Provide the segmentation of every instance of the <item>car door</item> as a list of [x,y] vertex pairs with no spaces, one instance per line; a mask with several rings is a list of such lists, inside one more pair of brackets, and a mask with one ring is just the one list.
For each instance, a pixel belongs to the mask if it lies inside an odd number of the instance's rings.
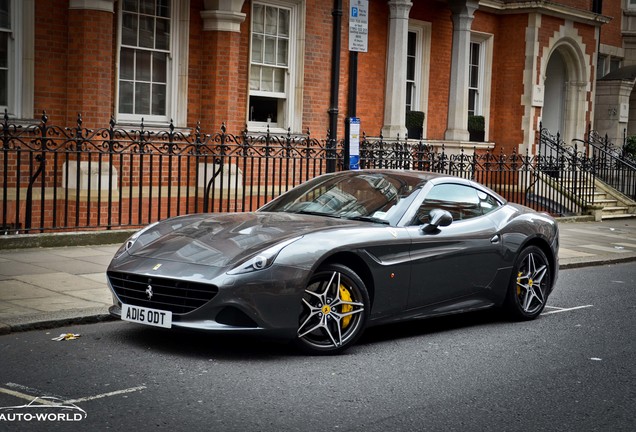
[[[453,300],[468,296],[479,297],[489,297],[488,286],[495,276],[502,260],[502,251],[501,240],[494,223],[486,214],[492,210],[493,197],[485,197],[483,192],[468,185],[448,183],[436,185],[427,192],[412,223],[407,228],[412,241],[410,255],[411,275],[408,304],[411,309]],[[429,211],[436,208],[449,211],[453,217],[453,221],[449,226],[441,227],[433,232],[428,233],[420,228],[428,222],[427,217]]]

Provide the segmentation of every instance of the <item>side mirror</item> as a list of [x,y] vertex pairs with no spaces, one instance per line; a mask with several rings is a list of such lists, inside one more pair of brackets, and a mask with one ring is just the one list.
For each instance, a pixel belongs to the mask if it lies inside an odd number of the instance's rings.
[[433,209],[429,214],[429,223],[422,226],[421,230],[426,233],[433,233],[437,231],[439,227],[443,227],[447,226],[451,224],[453,220],[452,215],[448,211],[439,209]]

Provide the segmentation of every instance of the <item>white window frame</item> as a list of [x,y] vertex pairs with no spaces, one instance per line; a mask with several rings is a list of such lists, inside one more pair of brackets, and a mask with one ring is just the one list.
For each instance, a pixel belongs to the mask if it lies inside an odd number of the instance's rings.
[[[483,82],[485,54],[484,53],[484,46],[483,42],[470,41],[470,45],[469,74],[469,81],[468,85],[469,95],[471,90],[475,90],[474,111],[472,115],[483,116],[483,105],[482,101],[484,86]],[[473,65],[477,67],[477,80],[476,86],[472,86]],[[472,58],[473,45],[477,45],[479,48],[479,54],[476,60]],[[470,104],[469,107],[469,116],[470,112]],[[469,105],[470,103],[470,96],[469,98]]]
[[626,0],[627,5],[627,9],[632,10],[636,10],[636,0]]
[[[412,82],[413,88],[411,94],[411,100],[406,102],[406,107],[408,112],[408,107],[410,104],[410,110],[415,111],[419,111],[420,103],[420,98],[419,89],[422,77],[422,49],[423,29],[419,27],[409,26],[408,34],[413,33],[415,34],[415,55],[413,60],[414,62],[414,73],[413,80],[409,80],[408,75],[408,65],[407,68],[407,85]],[[407,60],[409,56],[407,46]],[[408,91],[407,96],[408,98]]]
[[119,100],[120,94],[119,83],[120,79],[119,75],[121,58],[122,34],[123,2],[119,2],[118,10],[117,59],[117,70],[115,90],[115,118],[118,123],[127,124],[139,124],[143,118],[145,125],[166,126],[172,119],[177,127],[185,127],[187,120],[187,97],[188,63],[189,21],[189,0],[172,0],[170,15],[170,45],[168,57],[166,99],[166,112],[165,116],[119,113]]
[[[259,0],[251,3],[253,8],[254,3],[270,6],[290,9],[290,30],[288,52],[289,58],[284,97],[279,98],[284,100],[282,109],[277,113],[277,122],[273,123],[250,121],[250,96],[270,96],[261,92],[250,90],[249,84],[252,62],[252,33],[253,23],[250,21],[249,42],[249,69],[247,73],[248,85],[246,120],[249,131],[258,132],[263,132],[267,130],[274,133],[285,133],[289,127],[293,132],[302,132],[302,118],[303,106],[302,101],[304,85],[301,72],[304,68],[304,36],[305,22],[306,0]],[[250,13],[251,21],[254,13]]]
[[600,54],[598,55],[597,64],[597,74],[596,78],[598,79],[602,78],[607,74],[606,71],[606,67],[607,69],[610,62],[609,61],[609,56],[604,54]]
[[429,81],[430,71],[430,61],[432,26],[431,22],[409,19],[408,31],[416,34],[416,46],[415,80],[416,80],[413,93],[412,110],[425,112],[423,131],[423,137],[426,138],[427,122],[429,117],[427,112],[428,108]]
[[[602,78],[610,73],[615,71],[621,68],[623,64],[623,58],[615,55],[601,53],[598,57],[597,64],[597,79]],[[611,67],[616,64],[617,62],[619,66],[615,68]]]
[[485,129],[485,140],[488,140],[490,110],[492,71],[493,47],[493,40],[494,38],[492,34],[476,32],[471,32],[471,43],[478,43],[480,46],[479,73],[478,83],[479,88],[478,92],[479,100],[478,106],[479,110],[475,112],[475,115],[479,115],[484,117]]
[[0,115],[4,115],[5,108],[11,118],[31,118],[33,109],[34,81],[33,75],[34,43],[34,0],[9,0],[11,27],[8,40],[8,84],[7,105],[0,105]]

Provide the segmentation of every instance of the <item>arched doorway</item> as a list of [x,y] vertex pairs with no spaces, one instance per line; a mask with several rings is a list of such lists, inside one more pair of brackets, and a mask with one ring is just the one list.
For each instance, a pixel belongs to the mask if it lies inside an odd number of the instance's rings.
[[550,130],[553,134],[560,133],[562,139],[567,145],[571,144],[573,139],[582,138],[586,130],[586,110],[588,106],[586,100],[589,73],[587,60],[589,59],[581,48],[581,44],[568,37],[564,37],[555,41],[547,56],[547,61],[543,70],[544,100],[542,111],[542,122],[544,127]]
[[547,129],[553,134],[559,133],[563,134],[565,127],[565,113],[566,87],[567,70],[562,55],[556,50],[551,56],[548,62],[546,69],[544,87],[545,85],[545,96],[542,117],[542,121],[543,127]]

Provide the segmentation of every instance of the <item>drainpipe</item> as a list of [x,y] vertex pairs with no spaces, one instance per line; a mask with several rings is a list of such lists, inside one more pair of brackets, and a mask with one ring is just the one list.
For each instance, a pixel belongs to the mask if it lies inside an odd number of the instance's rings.
[[332,57],[331,84],[331,92],[329,114],[329,138],[327,144],[327,172],[335,172],[336,168],[336,146],[337,142],[338,110],[339,79],[340,65],[341,37],[342,7],[342,0],[334,0],[334,7],[332,12],[333,22]]

